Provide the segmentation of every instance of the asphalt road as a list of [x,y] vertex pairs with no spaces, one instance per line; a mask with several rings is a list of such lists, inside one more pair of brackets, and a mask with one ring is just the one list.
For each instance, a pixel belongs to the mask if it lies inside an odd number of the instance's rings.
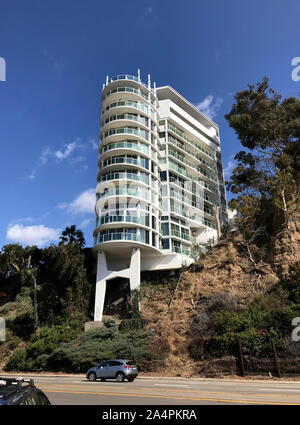
[[52,404],[61,405],[161,405],[244,405],[300,405],[300,382],[274,381],[255,381],[221,380],[170,378],[150,378],[140,377],[131,383],[127,382],[119,383],[113,380],[90,382],[83,376],[40,376],[33,376],[36,386],[40,388],[45,392]]

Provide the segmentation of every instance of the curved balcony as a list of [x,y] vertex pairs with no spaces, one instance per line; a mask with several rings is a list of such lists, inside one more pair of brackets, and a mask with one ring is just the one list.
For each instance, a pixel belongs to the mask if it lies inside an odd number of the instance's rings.
[[125,74],[121,74],[113,77],[110,77],[104,89],[109,85],[116,82],[120,82],[127,81],[137,83],[137,84],[142,86],[142,88],[147,90],[147,92],[151,94],[152,97],[155,97],[153,89],[143,82],[142,82],[140,78],[133,75]]
[[135,76],[127,74],[121,74],[110,78],[108,85],[109,84],[112,82],[123,80],[132,81],[137,82],[137,83],[142,85],[143,86],[153,94],[153,90],[151,88],[149,89],[148,85],[142,82],[141,79]]
[[143,191],[128,188],[126,189],[119,189],[107,190],[101,193],[96,194],[96,202],[101,199],[104,199],[112,196],[115,197],[125,196],[128,197],[140,198],[146,201],[149,201],[149,194],[145,188]]
[[106,216],[100,217],[96,220],[96,227],[102,226],[107,224],[118,223],[130,223],[136,225],[140,225],[145,227],[149,227],[149,216],[142,216],[122,215],[114,215],[110,216]]
[[110,143],[101,147],[100,150],[100,157],[102,157],[105,153],[110,151],[123,149],[124,150],[128,150],[137,151],[142,153],[146,155],[150,158],[150,152],[149,154],[150,145],[144,144],[146,143],[141,142],[127,140],[120,142],[116,142]]
[[138,159],[125,156],[118,157],[120,156],[113,156],[115,157],[110,157],[101,161],[97,171],[101,172],[104,169],[111,166],[118,165],[122,165],[124,164],[129,165],[133,165],[144,170],[150,171],[149,170],[149,159],[144,158],[142,157]]
[[109,112],[110,111],[114,112],[115,108],[116,108],[121,112],[129,112],[128,109],[130,110],[132,109],[136,111],[140,111],[147,115],[150,118],[155,119],[155,116],[154,111],[148,104],[141,102],[126,100],[122,101],[117,101],[110,104],[103,108],[101,112],[102,118],[104,118],[105,114]]
[[133,135],[144,141],[150,142],[150,136],[148,131],[135,129],[127,127],[124,127],[120,128],[115,128],[103,133],[100,139],[101,142],[106,139],[110,138],[114,138],[116,136],[121,135],[125,135],[125,136],[129,135]]
[[144,117],[126,113],[122,114],[119,114],[113,115],[108,118],[104,121],[103,122],[101,127],[103,131],[104,127],[105,128],[107,132],[110,128],[115,128],[121,124],[121,126],[124,120],[125,122],[125,126],[127,121],[132,121],[140,126],[144,127],[144,131],[149,131],[149,127],[148,126],[150,121],[149,118]]
[[[133,87],[127,87],[121,86],[123,87],[119,87],[113,88],[108,91],[104,89],[101,100],[102,104],[102,107],[106,107],[108,103],[116,101],[120,101],[123,97],[124,100],[129,100],[136,101],[137,99],[145,101],[155,109],[155,99],[152,95],[151,101],[148,100],[148,95],[144,94],[141,90]],[[124,97],[125,94],[126,99]]]
[[117,172],[115,173],[109,173],[105,175],[102,175],[99,181],[99,183],[112,180],[131,180],[139,182],[144,184],[149,185],[149,175],[141,175],[133,173],[127,172]]

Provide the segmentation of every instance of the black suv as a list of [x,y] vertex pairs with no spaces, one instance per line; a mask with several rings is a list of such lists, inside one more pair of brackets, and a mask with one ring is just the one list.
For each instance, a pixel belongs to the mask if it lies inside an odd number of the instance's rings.
[[32,379],[14,378],[0,378],[0,405],[49,405],[51,404],[47,397],[40,389],[36,388]]

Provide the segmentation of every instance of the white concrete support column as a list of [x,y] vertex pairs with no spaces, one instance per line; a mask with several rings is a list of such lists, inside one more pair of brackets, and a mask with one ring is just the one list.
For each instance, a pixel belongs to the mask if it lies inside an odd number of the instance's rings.
[[110,273],[107,268],[107,264],[105,254],[104,252],[99,252],[97,260],[97,278],[96,285],[95,302],[94,317],[94,321],[101,321],[103,313],[105,297],[106,289],[106,276]]
[[139,289],[140,283],[141,260],[140,252],[140,248],[134,248],[132,252],[131,260],[130,265],[130,290],[131,292],[137,289]]

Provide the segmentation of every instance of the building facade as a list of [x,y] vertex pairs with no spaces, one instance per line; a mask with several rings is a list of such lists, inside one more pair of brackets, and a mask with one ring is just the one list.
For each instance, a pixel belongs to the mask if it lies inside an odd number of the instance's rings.
[[159,270],[179,268],[192,262],[191,249],[195,243],[213,242],[217,240],[217,213],[221,224],[227,221],[226,202],[218,126],[169,86],[156,88],[155,82],[152,87],[149,74],[147,84],[141,82],[139,70],[137,76],[123,75],[107,79],[103,87],[101,103],[100,139],[96,196],[96,221],[94,233],[94,248],[97,254],[97,276],[94,321],[102,320],[107,282],[117,277],[129,279],[131,291],[138,289],[140,281],[140,272],[146,270]]

